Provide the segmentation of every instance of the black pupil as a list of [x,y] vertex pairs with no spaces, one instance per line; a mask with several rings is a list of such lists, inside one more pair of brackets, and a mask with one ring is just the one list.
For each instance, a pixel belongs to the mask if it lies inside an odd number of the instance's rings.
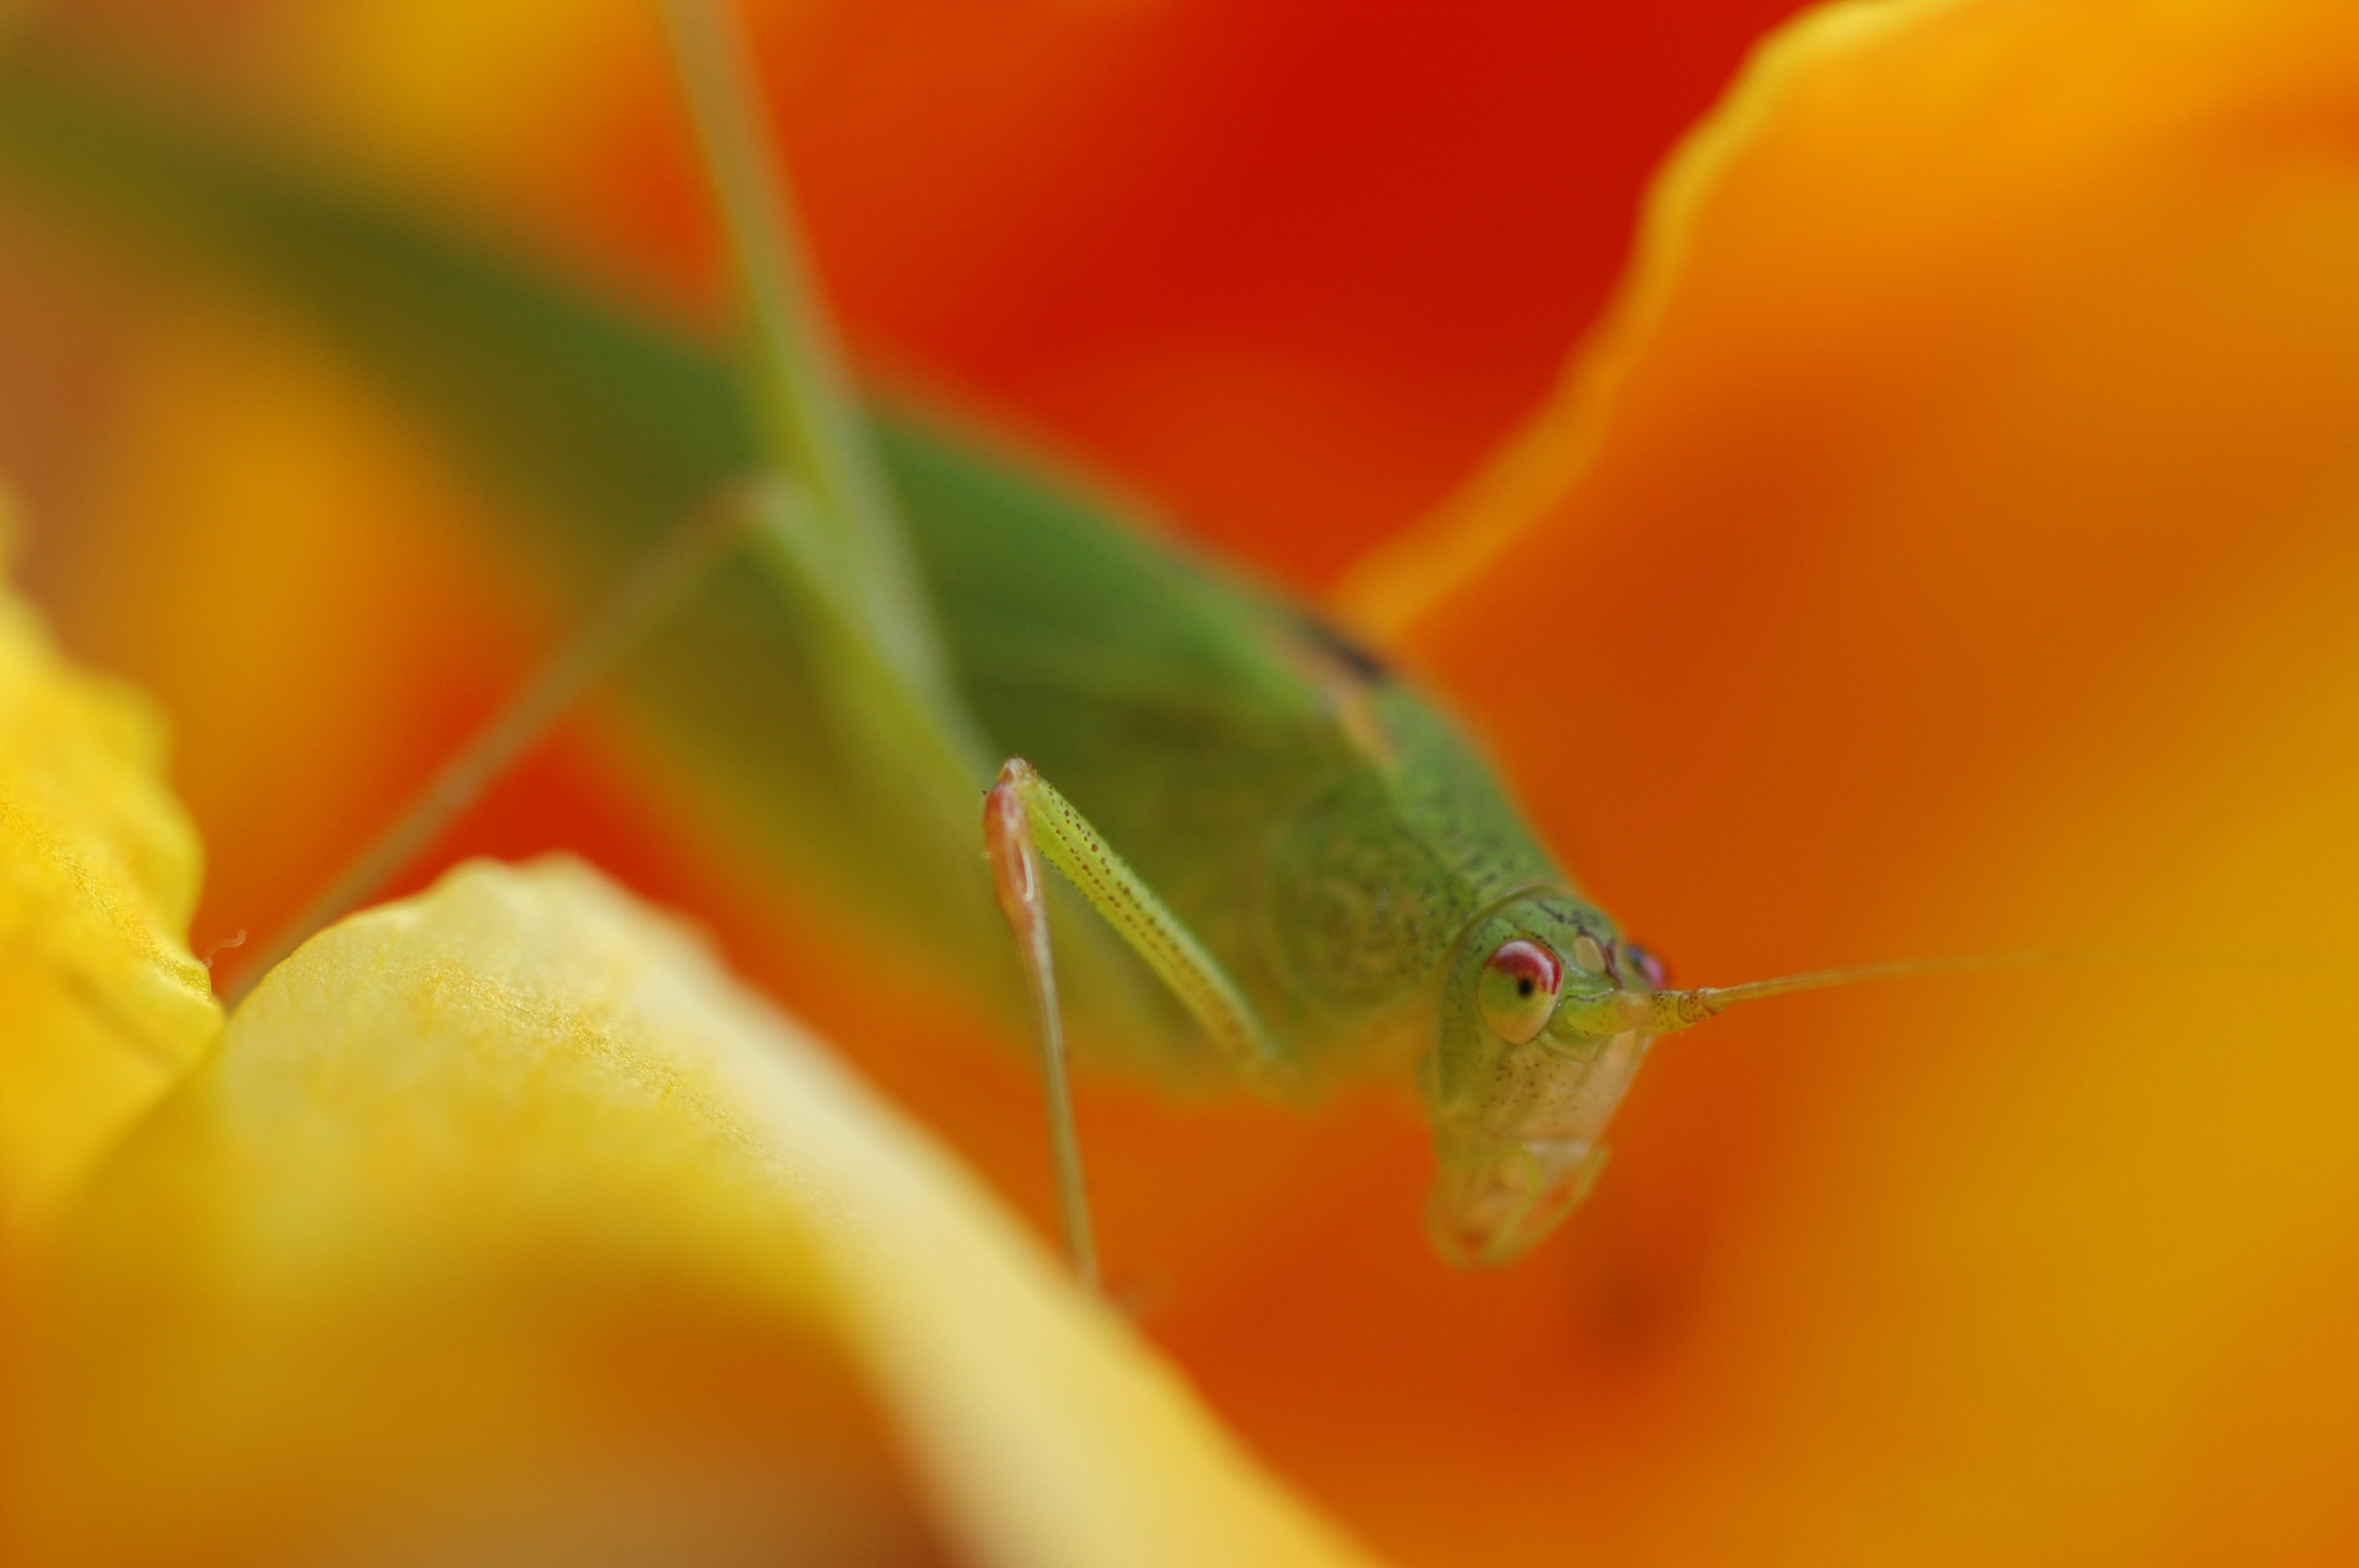
[[1519,996],[1527,997],[1533,993],[1535,983],[1530,977],[1527,976],[1519,979],[1517,983]]

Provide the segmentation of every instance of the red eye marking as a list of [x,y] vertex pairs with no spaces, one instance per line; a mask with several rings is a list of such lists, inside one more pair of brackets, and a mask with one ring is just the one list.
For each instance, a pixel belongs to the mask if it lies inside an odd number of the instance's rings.
[[1488,955],[1477,988],[1477,1003],[1484,1020],[1501,1037],[1514,1044],[1524,1044],[1540,1034],[1556,1010],[1562,962],[1552,949],[1534,940],[1519,938],[1502,943]]
[[1490,955],[1485,967],[1513,981],[1518,997],[1539,995],[1554,996],[1560,983],[1560,965],[1555,954],[1540,944],[1518,938],[1503,944]]

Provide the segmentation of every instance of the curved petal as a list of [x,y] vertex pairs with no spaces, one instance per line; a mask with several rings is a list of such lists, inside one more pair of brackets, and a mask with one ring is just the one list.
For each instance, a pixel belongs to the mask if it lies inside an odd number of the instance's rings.
[[[2259,238],[2273,223],[2329,205],[2350,159],[2357,27],[2332,0],[2166,5],[2099,0],[2040,7],[1954,0],[1822,5],[1767,39],[1723,102],[1684,141],[1653,182],[1631,265],[1603,325],[1567,365],[1559,392],[1424,525],[1364,557],[1337,592],[1360,622],[1385,633],[1479,612],[1484,587],[1526,576],[1537,563],[1499,559],[1529,530],[1568,535],[1633,460],[1723,464],[1728,441],[1764,395],[1858,406],[1883,385],[1905,391],[2056,337],[2076,308],[2185,249],[2183,223],[2211,217]],[[2222,270],[2182,284],[2239,296],[2281,268],[2302,265],[2284,315],[2338,298],[2331,229],[2304,265],[2294,255],[2216,256]]]
[[630,1530],[658,1560],[930,1561],[940,1548],[990,1564],[1337,1563],[1364,1561],[1261,1475],[1121,1323],[1080,1293],[975,1182],[722,970],[696,939],[575,861],[516,870],[473,862],[424,894],[335,926],[268,977],[233,1020],[216,1056],[124,1152],[75,1229],[36,1496],[50,1530],[40,1561],[247,1560],[268,1550],[315,1560],[375,1541],[397,1558],[562,1548]]
[[128,689],[77,670],[60,657],[29,608],[0,587],[0,1213],[13,1229],[38,1220],[84,1171],[103,1146],[199,1058],[220,1027],[207,974],[186,949],[187,923],[196,897],[201,860],[194,830],[164,784],[162,724],[146,702]]
[[[1411,649],[1476,703],[1528,795],[1593,888],[1689,979],[1710,983],[1861,959],[2054,946],[2151,954],[2152,961],[1886,987],[1763,1006],[1659,1052],[1625,1109],[1613,1167],[1552,1259],[1601,1322],[1561,1381],[1523,1392],[1566,1415],[1529,1446],[1557,1445],[1563,1512],[1530,1509],[1524,1531],[1615,1515],[1636,1554],[2072,1562],[2345,1559],[2359,1373],[2346,1324],[2359,1292],[2359,1004],[2345,979],[2359,934],[2359,12],[2313,0],[1923,0],[1827,9],[1777,39],[1667,178],[1626,309],[1517,454],[1465,499],[1461,535],[1395,578],[1391,611]],[[1500,1347],[1520,1365],[1557,1338],[1538,1330]],[[1516,1498],[1539,1491],[1538,1464],[1500,1475]]]

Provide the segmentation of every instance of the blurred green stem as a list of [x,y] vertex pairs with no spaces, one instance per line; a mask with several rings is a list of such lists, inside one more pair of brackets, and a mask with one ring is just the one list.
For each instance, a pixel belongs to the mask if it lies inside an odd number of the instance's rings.
[[814,525],[776,540],[821,595],[837,602],[842,623],[862,629],[884,670],[918,705],[962,762],[987,775],[994,767],[948,677],[946,662],[880,459],[819,289],[770,141],[751,57],[736,7],[721,0],[664,0],[674,53],[747,311],[751,341],[750,384],[772,460],[809,487]]

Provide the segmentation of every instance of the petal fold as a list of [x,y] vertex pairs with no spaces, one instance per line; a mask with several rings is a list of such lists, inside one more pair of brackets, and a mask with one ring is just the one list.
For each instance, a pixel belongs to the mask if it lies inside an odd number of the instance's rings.
[[1631,494],[1649,466],[1689,472],[1695,490],[1766,460],[1823,467],[1859,454],[1777,450],[1788,428],[1837,405],[1867,441],[1907,439],[1928,416],[2075,331],[2136,323],[2187,384],[2208,373],[2247,406],[2329,386],[2239,384],[2227,376],[2267,376],[2276,342],[2240,349],[2223,331],[2243,306],[2340,322],[2348,236],[2341,229],[2359,135],[2359,22],[2337,0],[1846,0],[1808,10],[1764,40],[1720,104],[1691,131],[1651,184],[1629,265],[1611,307],[1566,366],[1559,388],[1473,478],[1417,527],[1364,557],[1336,590],[1343,611],[1374,633],[1432,643],[1495,611],[1506,587],[1549,568],[1572,532],[1631,524],[1598,515],[1688,499]]
[[47,1214],[105,1145],[201,1056],[221,1025],[205,969],[189,954],[185,936],[201,871],[195,830],[163,781],[163,729],[158,715],[136,692],[76,669],[59,654],[29,606],[0,587],[0,1218],[19,1233]]

